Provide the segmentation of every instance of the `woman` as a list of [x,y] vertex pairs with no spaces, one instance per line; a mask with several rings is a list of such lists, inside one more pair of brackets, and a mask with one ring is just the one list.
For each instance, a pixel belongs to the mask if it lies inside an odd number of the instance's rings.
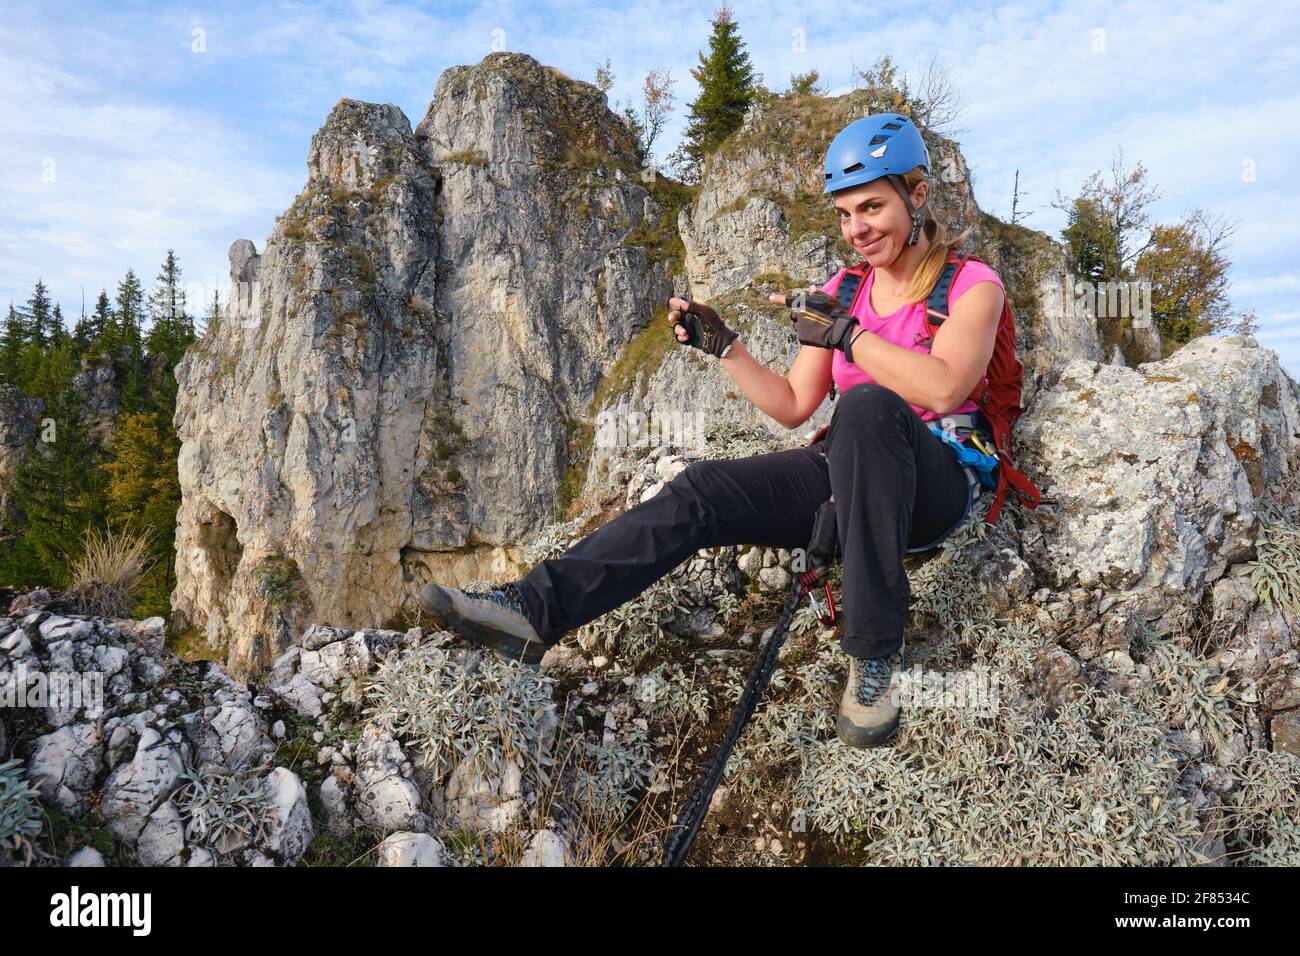
[[[902,661],[910,594],[903,554],[935,546],[962,522],[979,487],[927,422],[977,409],[967,397],[985,374],[994,346],[1005,290],[994,270],[973,260],[962,267],[949,291],[950,314],[926,348],[925,300],[939,278],[951,245],[940,222],[925,212],[930,161],[919,131],[906,117],[886,113],[856,120],[836,136],[826,154],[826,193],[832,194],[842,236],[872,266],[849,315],[832,300],[845,270],[791,312],[802,348],[785,377],[762,366],[709,307],[673,297],[668,318],[679,342],[714,354],[748,399],[790,430],[800,427],[824,401],[833,380],[841,392],[830,423],[810,446],[740,459],[695,461],[652,498],[623,513],[557,557],[540,563],[524,578],[483,594],[427,585],[420,602],[459,634],[508,656],[532,663],[563,635],[633,598],[701,548],[746,544],[789,549],[807,546],[818,506],[834,495],[843,573],[842,648],[849,659],[849,675],[840,703],[837,733],[851,747],[879,746],[894,737],[900,710],[887,692]],[[772,295],[771,302],[788,305],[786,295]]]

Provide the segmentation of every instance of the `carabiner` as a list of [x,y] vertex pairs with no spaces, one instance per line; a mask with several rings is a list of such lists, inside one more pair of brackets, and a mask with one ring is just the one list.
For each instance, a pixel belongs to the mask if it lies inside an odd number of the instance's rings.
[[816,616],[823,626],[832,626],[836,619],[835,607],[830,584],[828,580],[823,586],[826,596],[829,611],[829,615],[824,615],[817,600],[815,589],[811,589],[807,592],[810,603]]
[[978,449],[984,454],[994,458],[998,458],[996,451],[990,451],[982,442],[976,432],[972,431],[969,437]]

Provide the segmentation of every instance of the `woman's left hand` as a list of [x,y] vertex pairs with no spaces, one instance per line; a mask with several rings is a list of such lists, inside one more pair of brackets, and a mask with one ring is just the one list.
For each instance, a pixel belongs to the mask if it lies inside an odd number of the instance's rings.
[[858,320],[847,313],[836,299],[814,287],[785,294],[775,293],[768,297],[773,304],[788,305],[791,309],[791,318],[798,340],[803,344],[823,348],[844,350],[848,341],[859,325]]

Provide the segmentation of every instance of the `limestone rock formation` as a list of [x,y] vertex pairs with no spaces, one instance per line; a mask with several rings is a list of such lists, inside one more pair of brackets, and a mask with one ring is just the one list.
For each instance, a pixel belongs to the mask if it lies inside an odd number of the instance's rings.
[[44,403],[40,400],[26,395],[12,385],[0,385],[0,516],[5,513],[16,472],[25,457],[25,447],[37,429],[37,417]]
[[1023,465],[1048,500],[1032,517],[1031,560],[1060,588],[1101,586],[1121,597],[1140,594],[1150,617],[1199,603],[1202,588],[1220,578],[1228,565],[1253,557],[1259,500],[1266,490],[1276,490],[1300,472],[1300,411],[1291,384],[1272,350],[1260,348],[1251,336],[1196,339],[1165,360],[1131,368],[1072,360],[1057,365],[1016,429]]
[[414,132],[398,108],[343,100],[312,141],[308,185],[280,220],[261,254],[245,239],[231,246],[232,301],[226,317],[178,364],[177,430],[182,442],[173,625],[202,627],[213,647],[226,648],[231,673],[255,673],[288,648],[290,636],[317,620],[340,624],[389,620],[430,577],[464,579],[486,573],[488,560],[540,529],[569,460],[569,431],[585,414],[602,372],[670,291],[664,271],[624,238],[657,209],[635,174],[632,136],[595,89],[517,54],[493,54],[477,65],[444,72],[428,113]]

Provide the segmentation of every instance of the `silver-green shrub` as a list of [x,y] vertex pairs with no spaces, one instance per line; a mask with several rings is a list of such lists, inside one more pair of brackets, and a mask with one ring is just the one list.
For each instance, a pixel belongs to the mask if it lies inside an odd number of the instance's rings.
[[42,825],[42,813],[39,801],[39,792],[28,783],[24,773],[22,760],[12,759],[0,764],[0,854],[7,859],[40,832]]
[[185,842],[190,845],[204,845],[222,856],[251,843],[264,842],[274,818],[273,799],[263,768],[227,770],[212,765],[197,770],[187,766],[180,771],[180,778],[185,783],[173,790],[168,799],[176,806],[184,825]]

